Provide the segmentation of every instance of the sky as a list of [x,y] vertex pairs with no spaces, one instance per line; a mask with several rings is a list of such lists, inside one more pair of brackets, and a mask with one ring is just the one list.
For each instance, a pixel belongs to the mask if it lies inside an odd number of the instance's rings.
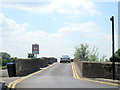
[[120,14],[120,1],[118,4],[118,48],[120,48],[120,16],[119,18]]
[[27,58],[27,54],[32,52],[32,44],[39,44],[39,48],[40,48],[38,57],[54,57],[58,58],[62,55],[68,55],[73,58],[73,55],[75,51],[75,47],[78,46],[83,43],[87,43],[90,47],[90,49],[94,47],[94,46],[98,48],[98,51],[100,56],[105,55],[108,59],[112,54],[111,47],[111,26],[110,17],[113,15],[115,18],[115,50],[119,49],[118,48],[118,2],[98,2],[91,0],[41,0],[38,2],[28,2],[30,1],[24,2],[0,2],[0,39],[1,41],[0,46],[0,51],[3,52],[8,52],[12,57]]

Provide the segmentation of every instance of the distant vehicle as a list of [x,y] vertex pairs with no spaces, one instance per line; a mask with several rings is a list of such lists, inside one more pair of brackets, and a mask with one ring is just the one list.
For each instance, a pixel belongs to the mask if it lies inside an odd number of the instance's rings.
[[70,63],[71,61],[70,57],[67,55],[63,55],[60,59],[60,63],[65,62],[66,62]]
[[73,59],[71,59],[71,62],[73,62]]

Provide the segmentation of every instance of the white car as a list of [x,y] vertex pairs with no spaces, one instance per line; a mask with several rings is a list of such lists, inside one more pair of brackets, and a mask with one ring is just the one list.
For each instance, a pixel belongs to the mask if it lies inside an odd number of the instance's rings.
[[70,63],[71,61],[69,56],[67,55],[63,55],[60,59],[60,63],[65,62],[66,62]]

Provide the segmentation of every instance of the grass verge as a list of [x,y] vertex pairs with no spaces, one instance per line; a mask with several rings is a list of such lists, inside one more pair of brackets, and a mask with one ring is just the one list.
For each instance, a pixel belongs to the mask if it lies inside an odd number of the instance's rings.
[[7,66],[1,66],[0,69],[7,69]]

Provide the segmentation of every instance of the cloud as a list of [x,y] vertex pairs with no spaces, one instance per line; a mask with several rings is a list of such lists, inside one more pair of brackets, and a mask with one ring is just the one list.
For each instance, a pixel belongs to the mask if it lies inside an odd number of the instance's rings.
[[[86,32],[84,33],[89,32],[95,32],[100,28],[95,24],[97,23],[91,22],[87,22],[85,23],[75,23],[69,24],[69,25],[65,27],[60,29],[60,32],[66,32],[73,31]],[[93,29],[94,27],[94,31]],[[86,26],[87,26],[87,27],[86,28]]]
[[35,13],[52,13],[56,12],[62,14],[72,17],[78,17],[82,15],[95,15],[101,13],[97,11],[96,8],[96,4],[90,0],[51,0],[47,2],[34,2],[36,3],[30,2],[25,3],[27,2],[12,3],[14,2],[8,3],[3,3],[2,2],[1,7],[14,8],[16,8],[22,10]]
[[91,1],[100,2],[119,2],[119,0],[93,0]]
[[103,32],[101,32],[102,29],[95,23],[91,21],[83,23],[73,23],[69,24],[64,27],[60,28],[58,32],[53,34],[53,35],[58,36],[66,36],[67,34],[71,35],[70,34],[73,36],[74,35],[83,35],[87,37],[95,38],[103,35],[104,36],[108,37],[109,34],[107,34]]
[[[110,57],[111,55],[112,50],[111,49],[112,45],[111,47],[111,41],[112,43],[111,38],[112,36],[108,33],[103,32],[106,30],[102,30],[96,23],[89,21],[91,22],[81,23],[73,23],[66,26],[58,30],[60,31],[57,34],[56,32],[56,36],[59,35],[57,36],[62,36],[62,37],[70,39],[72,42],[73,40],[74,45],[73,43],[74,46],[73,47],[76,45],[79,45],[81,43],[88,43],[90,46],[90,48],[94,48],[92,47],[95,46],[99,48],[99,51],[100,55],[107,55],[105,56]],[[117,51],[117,40],[118,42],[117,37],[119,36],[115,35],[115,41],[116,43],[115,48]]]
[[22,57],[27,57],[27,53],[30,53],[32,44],[37,43],[40,45],[40,55],[38,56],[54,56],[59,57],[64,54],[69,54],[67,55],[73,56],[74,50],[75,45],[79,45],[81,43],[87,43],[91,46],[95,46],[94,45],[99,48],[101,54],[104,54],[108,56],[108,57],[111,56],[111,35],[108,34],[104,32],[101,29],[96,23],[89,21],[91,22],[79,23],[73,23],[69,24],[64,27],[60,28],[57,32],[53,33],[49,33],[42,30],[34,30],[30,31],[29,28],[28,30],[29,24],[25,23],[23,24],[19,24],[13,20],[4,16],[5,15],[0,13],[0,23],[1,27],[0,31],[1,35],[0,39],[2,39],[2,44],[1,42],[2,48],[0,48],[0,51],[4,51],[9,53],[13,56]]
[[63,54],[67,54],[66,53],[70,54],[72,52],[68,52],[69,51],[69,47],[68,50],[66,47],[70,45],[71,41],[67,40],[65,40],[61,37],[55,36],[52,34],[48,34],[50,33],[45,32],[42,30],[30,31],[27,29],[28,25],[29,24],[18,24],[13,20],[9,18],[7,18],[2,14],[0,14],[1,19],[0,20],[1,23],[0,23],[2,27],[1,26],[0,32],[2,35],[0,37],[2,40],[2,45],[1,45],[2,47],[0,51],[7,52],[11,54],[11,56],[23,57],[27,57],[27,53],[31,53],[31,48],[32,44],[37,43],[40,45],[40,56],[54,56],[58,57]]

